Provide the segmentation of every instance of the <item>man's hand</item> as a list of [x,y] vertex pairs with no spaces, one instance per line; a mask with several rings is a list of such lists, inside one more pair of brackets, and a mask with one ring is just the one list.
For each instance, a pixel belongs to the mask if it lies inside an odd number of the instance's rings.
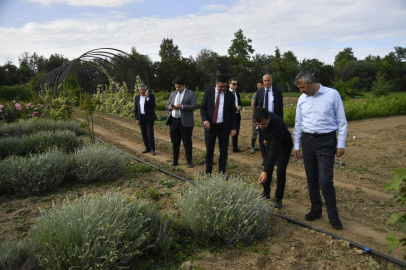
[[267,178],[267,174],[266,172],[262,172],[259,178],[258,184],[262,184],[266,182]]
[[136,124],[139,125],[140,123],[140,121],[138,120],[136,120]]
[[266,147],[268,145],[268,141],[266,140],[264,140],[263,143]]
[[345,149],[343,148],[337,148],[336,151],[336,156],[339,157],[343,156],[345,152]]
[[231,135],[233,138],[236,134],[236,130],[234,129],[232,130],[231,131]]
[[149,93],[150,92],[146,91],[145,96],[146,100],[147,99],[149,98]]
[[177,104],[175,107],[175,109],[181,109],[182,105],[181,104]]
[[300,154],[300,150],[294,150],[293,153],[294,151],[294,155],[297,160],[299,160],[301,158]]
[[241,106],[237,106],[236,109],[237,111],[241,111],[242,107]]
[[210,125],[209,121],[204,121],[203,123],[205,128],[208,129],[210,129]]

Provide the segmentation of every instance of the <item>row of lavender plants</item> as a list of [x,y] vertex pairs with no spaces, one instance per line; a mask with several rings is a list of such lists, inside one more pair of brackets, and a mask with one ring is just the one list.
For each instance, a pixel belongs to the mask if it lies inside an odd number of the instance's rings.
[[194,185],[188,184],[176,197],[175,204],[180,213],[180,218],[169,218],[159,213],[153,204],[131,197],[127,197],[121,194],[108,192],[102,195],[89,194],[72,200],[67,200],[61,205],[55,205],[49,211],[43,211],[24,239],[12,240],[0,244],[0,267],[7,269],[17,269],[22,266],[38,267],[42,269],[145,269],[145,263],[156,259],[175,260],[179,256],[187,252],[186,247],[181,245],[183,237],[189,236],[196,240],[192,243],[207,243],[208,246],[221,244],[230,245],[248,245],[269,232],[268,220],[271,211],[267,202],[259,197],[256,188],[242,179],[231,177],[227,182],[223,175],[213,175],[211,179],[199,174]]
[[[49,211],[41,211],[40,216],[24,238],[6,241],[0,244],[0,269],[119,269],[123,268],[138,269],[149,256],[172,258],[180,256],[184,251],[179,251],[179,244],[174,240],[175,234],[182,235],[188,234],[198,239],[205,239],[213,243],[222,243],[228,245],[248,245],[270,230],[267,221],[271,210],[266,202],[260,198],[254,186],[237,177],[227,181],[223,175],[216,175],[209,178],[198,174],[195,185],[188,184],[176,197],[175,204],[180,213],[179,218],[171,219],[159,213],[156,206],[133,197],[129,198],[117,193],[107,193],[103,195],[94,195],[90,194],[71,200],[67,200],[61,205],[54,205]],[[109,181],[117,177],[124,167],[123,156],[109,147],[93,145],[78,148],[71,153],[55,148],[42,153],[8,157],[0,162],[1,191],[24,196],[39,195],[55,189],[66,181],[85,183],[97,181]],[[29,121],[12,124],[20,127],[0,126],[4,139],[23,140],[32,140],[32,136],[54,136],[60,132],[74,136],[72,131],[52,129],[33,127]]]

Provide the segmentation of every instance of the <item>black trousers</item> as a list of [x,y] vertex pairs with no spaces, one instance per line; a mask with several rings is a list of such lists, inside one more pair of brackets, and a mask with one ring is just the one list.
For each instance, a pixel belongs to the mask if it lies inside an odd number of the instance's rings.
[[238,147],[238,137],[240,129],[241,121],[241,117],[240,113],[236,113],[237,124],[236,135],[233,137],[232,138],[233,150],[236,150]]
[[225,131],[224,122],[219,124],[211,124],[210,129],[205,129],[206,156],[206,173],[212,173],[213,163],[214,151],[216,139],[218,137],[220,154],[219,157],[219,173],[225,173],[226,169],[228,154],[228,148],[230,131]]
[[322,192],[329,217],[338,217],[338,210],[336,206],[336,195],[333,180],[333,172],[337,141],[335,132],[322,137],[312,137],[302,133],[301,137],[303,156],[311,205],[311,210],[322,211],[322,200],[320,194],[320,188]]
[[[277,186],[275,192],[275,199],[283,200],[285,188],[286,182],[286,170],[290,159],[291,153],[293,146],[293,142],[291,137],[289,137],[289,140],[283,143],[278,154],[277,163],[276,162],[277,168]],[[271,189],[271,184],[273,172],[273,169],[267,177],[267,181],[263,185],[265,193],[270,193]],[[270,148],[268,145],[267,150],[268,152]]]
[[188,162],[192,162],[192,137],[193,127],[184,127],[181,122],[181,119],[171,118],[170,121],[170,135],[172,144],[173,152],[173,162],[177,162],[179,158],[180,146],[182,140],[185,151],[186,155],[186,159]]
[[155,150],[154,133],[154,121],[147,121],[145,115],[141,114],[140,115],[140,127],[144,144],[146,148],[147,149],[151,150]]

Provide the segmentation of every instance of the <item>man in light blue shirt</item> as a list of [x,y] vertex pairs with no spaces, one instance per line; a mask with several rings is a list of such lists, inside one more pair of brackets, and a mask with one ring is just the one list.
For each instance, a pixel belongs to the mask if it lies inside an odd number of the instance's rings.
[[[345,139],[347,132],[347,124],[343,104],[339,93],[334,89],[322,86],[321,84],[316,83],[313,74],[307,71],[302,71],[295,77],[295,83],[302,94],[299,99],[297,105],[294,132],[294,154],[296,159],[300,159],[300,142],[302,145],[303,157],[308,185],[310,200],[312,205],[311,210],[305,217],[306,220],[311,221],[321,218],[322,212],[322,202],[320,194],[321,189],[325,202],[330,223],[334,229],[342,229],[342,224],[338,216],[338,210],[336,206],[336,196],[333,181],[333,171],[335,154],[338,158],[345,154]],[[336,138],[336,131],[338,134]]]

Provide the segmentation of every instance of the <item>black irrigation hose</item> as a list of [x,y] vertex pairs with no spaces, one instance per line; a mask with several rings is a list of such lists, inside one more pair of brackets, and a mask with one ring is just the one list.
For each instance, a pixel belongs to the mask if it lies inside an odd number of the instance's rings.
[[[345,166],[345,163],[343,162],[336,162],[336,161],[333,163],[341,166]],[[198,139],[203,140],[205,139],[194,134],[192,134],[192,136]],[[246,148],[251,149],[251,146],[238,145],[238,147],[242,147]],[[260,150],[260,148],[255,147],[255,150]],[[232,146],[231,142],[230,144],[229,142],[229,146]],[[217,140],[216,143],[219,143]],[[292,153],[291,156],[294,156]]]
[[[363,254],[370,253],[383,258],[391,262],[399,265],[406,268],[406,262],[400,260],[380,252],[369,248],[360,244],[347,239],[340,236],[321,229],[297,220],[291,218],[278,213],[271,212],[272,214],[288,221],[307,228],[313,230],[323,233],[332,237],[333,238],[344,241],[349,242],[351,245],[363,250]],[[125,155],[132,158],[157,170],[180,180],[191,183],[191,184],[195,185],[195,182],[189,180],[165,170],[162,169],[154,165],[136,157],[125,152],[105,142],[97,137],[95,136],[93,137],[103,143],[112,147],[116,150]]]
[[369,248],[360,244],[347,239],[337,235],[310,225],[305,223],[277,213],[273,213],[273,215],[275,215],[284,219],[288,221],[299,225],[308,228],[325,234],[337,239],[344,241],[351,243],[349,244],[363,250],[363,254],[370,253],[381,257],[387,260],[399,265],[403,267],[406,267],[406,262],[402,261],[390,256],[375,250]]
[[93,137],[105,144],[110,146],[119,152],[138,161],[139,162],[149,166],[159,171],[169,175],[182,181],[191,183],[191,184],[195,185],[195,182],[182,177],[178,175],[172,173],[166,170],[159,168],[159,167],[145,161],[127,153],[117,148],[112,145],[105,142],[99,138],[95,136]]

